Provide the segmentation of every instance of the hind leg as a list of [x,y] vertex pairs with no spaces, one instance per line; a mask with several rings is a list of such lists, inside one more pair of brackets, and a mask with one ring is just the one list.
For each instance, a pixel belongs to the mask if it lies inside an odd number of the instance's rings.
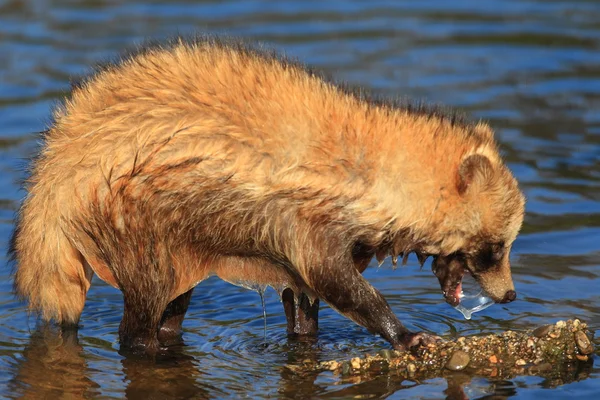
[[181,343],[182,329],[182,324],[192,296],[193,288],[179,296],[168,304],[160,320],[158,334],[158,340],[162,345],[167,346]]
[[318,321],[319,299],[315,299],[311,305],[310,300],[306,294],[301,293],[297,296],[290,288],[283,290],[282,299],[287,320],[287,331],[288,335],[316,335],[318,330]]
[[162,315],[167,306],[167,301],[163,300],[166,296],[158,290],[146,290],[133,292],[124,291],[124,314],[119,329],[119,337],[122,349],[127,349],[137,353],[155,354],[159,350],[160,346],[158,339],[158,330]]
[[[292,335],[313,336],[317,334],[318,330],[318,321],[319,301],[318,297],[312,304],[306,294],[300,293],[297,297],[292,290],[288,288],[282,294],[282,300],[287,321],[287,331],[288,335]],[[354,255],[353,260],[356,268],[361,274],[366,269],[373,255],[369,253]]]
[[121,348],[128,349],[136,353],[142,353],[153,354],[157,352],[160,347],[157,335],[159,323],[162,313],[155,304],[141,304],[137,302],[129,301],[126,298],[125,302],[123,318],[119,328],[119,336]]

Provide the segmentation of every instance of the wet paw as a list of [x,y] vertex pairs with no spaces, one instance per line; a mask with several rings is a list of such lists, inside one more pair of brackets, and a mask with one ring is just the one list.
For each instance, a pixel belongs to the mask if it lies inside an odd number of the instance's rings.
[[408,333],[402,336],[401,341],[405,349],[409,350],[415,347],[427,346],[431,344],[435,344],[443,341],[441,337],[434,335],[429,334],[425,332],[417,332],[415,333]]
[[166,327],[162,326],[164,327],[159,328],[157,337],[159,342],[161,346],[166,347],[183,344],[182,330],[178,329],[177,330]]
[[159,342],[156,338],[130,338],[121,338],[120,341],[121,342],[120,347],[119,354],[124,355],[130,355],[144,357],[153,357],[162,349]]

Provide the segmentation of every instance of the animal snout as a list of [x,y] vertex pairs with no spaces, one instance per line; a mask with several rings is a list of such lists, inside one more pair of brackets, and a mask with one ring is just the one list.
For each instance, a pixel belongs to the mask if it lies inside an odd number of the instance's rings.
[[500,303],[507,303],[511,302],[515,300],[517,296],[516,292],[514,290],[510,290],[505,293],[504,297]]

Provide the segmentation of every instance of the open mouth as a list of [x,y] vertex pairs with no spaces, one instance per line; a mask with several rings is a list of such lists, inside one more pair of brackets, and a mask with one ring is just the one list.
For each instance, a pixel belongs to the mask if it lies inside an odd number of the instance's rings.
[[446,302],[455,308],[460,303],[463,290],[463,278],[467,272],[464,267],[464,262],[460,257],[456,256],[436,256],[432,264],[432,269],[439,281]]
[[444,290],[444,297],[447,303],[453,306],[457,306],[460,302],[462,291],[462,279],[455,284],[454,283],[454,288],[453,288],[449,290]]

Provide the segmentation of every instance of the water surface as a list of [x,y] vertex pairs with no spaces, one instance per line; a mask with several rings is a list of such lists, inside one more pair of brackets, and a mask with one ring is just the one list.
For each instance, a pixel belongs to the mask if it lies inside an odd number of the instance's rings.
[[[487,120],[496,130],[504,154],[528,198],[525,226],[514,246],[512,262],[519,300],[508,305],[496,305],[467,320],[442,302],[437,282],[427,266],[420,271],[415,260],[394,272],[389,265],[369,268],[364,275],[384,294],[397,314],[411,329],[426,329],[447,337],[530,327],[576,316],[587,321],[598,334],[600,327],[600,5],[594,1],[575,0],[535,1],[326,1],[270,2],[255,0],[223,2],[209,1],[146,2],[9,0],[0,2],[0,264],[0,312],[0,397],[54,398],[68,395],[87,398],[348,397],[441,398],[456,384],[440,378],[415,383],[390,376],[377,376],[342,382],[330,373],[318,375],[295,372],[287,366],[310,360],[345,358],[388,344],[323,306],[321,310],[320,335],[314,340],[287,340],[282,307],[274,291],[266,292],[268,327],[265,347],[259,295],[212,278],[197,287],[185,325],[185,346],[157,364],[123,357],[118,352],[117,332],[122,310],[121,294],[96,279],[88,297],[79,337],[59,337],[49,328],[36,328],[35,318],[11,294],[10,268],[4,255],[12,228],[12,218],[24,193],[18,189],[27,159],[36,152],[36,133],[47,127],[53,105],[68,91],[70,78],[89,72],[91,67],[146,39],[196,32],[226,33],[262,41],[343,80],[389,96],[404,96],[457,107],[477,119]],[[594,368],[571,383],[526,376],[508,380],[474,378],[461,383],[467,395],[475,398],[487,395],[558,398],[573,396],[592,399],[600,393],[600,369]]]

